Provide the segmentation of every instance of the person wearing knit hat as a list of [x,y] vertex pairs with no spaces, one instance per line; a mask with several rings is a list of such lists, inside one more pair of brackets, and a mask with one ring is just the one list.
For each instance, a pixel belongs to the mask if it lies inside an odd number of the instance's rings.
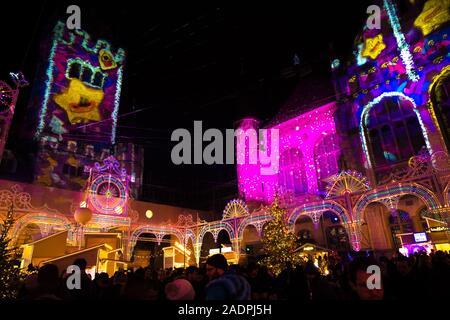
[[168,283],[165,288],[165,293],[168,300],[194,300],[195,296],[195,292],[194,289],[190,283],[190,282],[184,279],[177,279],[173,281]]
[[213,279],[219,277],[225,273],[228,269],[228,263],[225,257],[221,254],[216,254],[209,257],[206,262],[206,269],[208,278]]
[[221,254],[217,254],[208,258],[206,262],[206,267],[207,275],[210,280],[206,288],[206,300],[250,300],[251,290],[249,283],[245,278],[237,274],[228,271],[228,264],[226,258]]

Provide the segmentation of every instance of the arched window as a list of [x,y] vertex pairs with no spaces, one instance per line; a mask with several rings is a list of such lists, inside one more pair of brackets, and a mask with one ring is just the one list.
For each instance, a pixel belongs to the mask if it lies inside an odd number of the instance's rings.
[[436,87],[431,98],[433,103],[435,114],[436,112],[437,119],[448,148],[450,150],[450,78],[448,72],[446,78],[439,82]]
[[318,186],[319,190],[324,191],[326,188],[326,184],[325,179],[339,172],[338,160],[340,155],[340,151],[339,146],[337,142],[337,134],[331,134],[323,137],[315,147],[314,153],[315,161],[316,172],[318,181]]
[[80,77],[80,75],[81,67],[79,63],[75,62],[74,62],[69,65],[69,78],[76,78],[76,79]]
[[91,84],[92,82],[93,73],[91,69],[87,67],[83,67],[82,71],[81,80],[86,83]]
[[397,248],[401,246],[401,244],[398,237],[396,236],[397,234],[410,233],[414,232],[412,220],[407,212],[401,210],[397,210],[396,212],[390,214],[389,219],[389,223],[394,242]]
[[411,106],[396,97],[385,99],[375,106],[369,112],[368,135],[371,152],[376,167],[392,164],[408,160],[412,156],[416,155],[425,145],[423,134],[417,117]]
[[280,158],[280,163],[279,184],[282,189],[286,191],[292,191],[297,194],[299,194],[307,192],[307,183],[302,152],[298,149],[292,148],[283,152]]

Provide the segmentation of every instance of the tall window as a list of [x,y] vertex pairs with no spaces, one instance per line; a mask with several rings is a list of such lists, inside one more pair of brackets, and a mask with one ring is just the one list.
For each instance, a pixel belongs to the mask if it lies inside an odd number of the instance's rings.
[[450,77],[445,78],[437,87],[432,98],[433,99],[434,107],[440,127],[448,148],[450,149]]
[[279,184],[281,188],[287,191],[290,190],[297,194],[303,193],[307,192],[307,183],[305,171],[305,167],[302,152],[298,149],[292,148],[283,152],[280,158],[280,163]]
[[398,209],[395,213],[391,213],[389,217],[389,221],[390,227],[394,242],[397,248],[401,246],[400,240],[399,242],[399,237],[395,236],[398,234],[406,233],[410,233],[414,232],[412,221],[408,213],[404,211]]
[[336,174],[339,170],[338,163],[338,159],[340,155],[340,152],[336,134],[331,134],[323,137],[320,141],[315,147],[315,164],[318,182],[318,186],[319,190],[324,191],[326,188],[326,183],[324,180],[330,176]]
[[417,117],[411,106],[406,102],[402,102],[400,98],[394,97],[395,98],[385,99],[369,111],[368,135],[369,137],[371,152],[374,160],[375,166],[381,166],[404,161],[417,154],[425,144],[423,134]]

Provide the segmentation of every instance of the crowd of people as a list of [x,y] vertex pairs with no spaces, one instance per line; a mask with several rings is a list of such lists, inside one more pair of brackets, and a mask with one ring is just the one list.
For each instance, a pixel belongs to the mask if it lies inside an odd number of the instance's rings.
[[[331,256],[327,260],[327,272],[325,276],[312,260],[301,266],[287,266],[278,276],[274,276],[267,268],[256,263],[249,263],[245,266],[235,265],[229,266],[224,256],[219,253],[208,258],[204,267],[200,268],[192,266],[185,269],[163,270],[153,270],[149,267],[117,272],[110,278],[107,273],[96,274],[93,280],[85,271],[87,262],[83,259],[78,259],[73,263],[81,269],[80,288],[70,289],[67,285],[69,274],[60,272],[55,265],[47,264],[27,276],[21,285],[18,299],[29,300],[80,300],[84,299],[107,300],[119,299],[170,300],[251,300],[255,301],[268,300],[312,301],[319,300],[398,300],[448,298],[450,285],[450,253],[438,251],[430,254],[423,252],[406,257],[399,254],[391,258],[368,255],[346,259],[337,259]],[[380,272],[380,278],[368,271],[369,266],[376,266]]]

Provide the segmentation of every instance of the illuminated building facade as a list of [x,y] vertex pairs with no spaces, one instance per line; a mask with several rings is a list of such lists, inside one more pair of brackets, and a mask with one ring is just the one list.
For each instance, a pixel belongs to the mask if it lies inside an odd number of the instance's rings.
[[[410,12],[417,13],[408,19],[401,18],[393,1],[386,0],[382,3],[381,29],[363,28],[354,42],[354,55],[347,65],[334,58],[331,65],[336,96],[334,101],[311,102],[308,108],[293,105],[290,111],[278,116],[271,122],[260,127],[266,129],[279,129],[279,172],[272,175],[260,175],[262,164],[238,164],[238,179],[240,196],[248,202],[271,202],[276,191],[289,198],[290,221],[294,230],[304,242],[313,241],[334,249],[343,249],[389,251],[399,248],[412,251],[416,248],[449,248],[448,224],[450,173],[449,158],[450,54],[448,1],[427,1],[421,11],[411,5]],[[240,125],[241,130],[260,129],[258,121],[246,118]]]
[[138,196],[141,183],[143,150],[136,145],[117,142],[116,132],[125,59],[125,51],[120,48],[114,50],[106,40],[92,40],[88,34],[81,30],[68,30],[63,22],[58,22],[53,31],[51,41],[48,45],[48,55],[39,78],[35,83],[34,91],[30,104],[31,109],[37,111],[36,127],[34,131],[34,137],[39,143],[39,150],[36,161],[35,182],[45,186],[82,190],[88,176],[84,170],[85,165],[92,166],[95,162],[102,161],[114,153],[131,175],[131,184],[134,196]]
[[[275,174],[261,174],[261,162],[237,164],[239,198],[230,202],[224,210],[221,221],[204,221],[208,213],[136,201],[130,195],[133,185],[140,183],[131,167],[122,166],[115,160],[132,159],[133,152],[115,152],[115,158],[110,158],[109,150],[114,142],[124,54],[118,49],[114,55],[105,41],[99,41],[93,46],[86,34],[66,33],[60,25],[56,27],[44,91],[36,100],[40,109],[37,134],[41,142],[36,179],[37,185],[15,186],[2,183],[0,211],[5,212],[12,201],[15,205],[17,222],[12,234],[19,244],[29,242],[33,233],[38,238],[60,231],[69,230],[67,242],[75,246],[80,243],[80,227],[74,223],[73,214],[82,204],[93,211],[93,218],[83,229],[84,234],[118,232],[122,234],[120,248],[124,261],[131,261],[138,240],[151,234],[158,244],[164,243],[169,236],[190,252],[198,265],[206,237],[217,243],[220,232],[228,235],[233,253],[245,254],[248,247],[258,243],[265,223],[272,218],[266,207],[277,193],[288,212],[288,222],[301,243],[310,243],[333,250],[374,250],[388,253],[398,249],[410,253],[419,248],[449,250],[450,172],[450,78],[449,1],[428,0],[420,10],[412,6],[408,18],[402,18],[392,0],[383,0],[380,30],[364,27],[355,40],[353,57],[345,64],[334,56],[331,63],[333,84],[336,91],[330,99],[311,101],[307,108],[293,103],[271,122],[265,124],[253,119],[243,119],[238,126],[244,133],[250,129],[277,129],[279,133],[278,170]],[[70,181],[64,175],[64,164],[79,169],[84,178]],[[99,144],[84,144],[80,137],[94,136],[99,133]],[[102,53],[109,57],[109,64],[102,64]],[[271,153],[271,144],[258,146]],[[153,214],[150,220],[146,215],[149,209]],[[248,158],[248,147],[243,157]]]

